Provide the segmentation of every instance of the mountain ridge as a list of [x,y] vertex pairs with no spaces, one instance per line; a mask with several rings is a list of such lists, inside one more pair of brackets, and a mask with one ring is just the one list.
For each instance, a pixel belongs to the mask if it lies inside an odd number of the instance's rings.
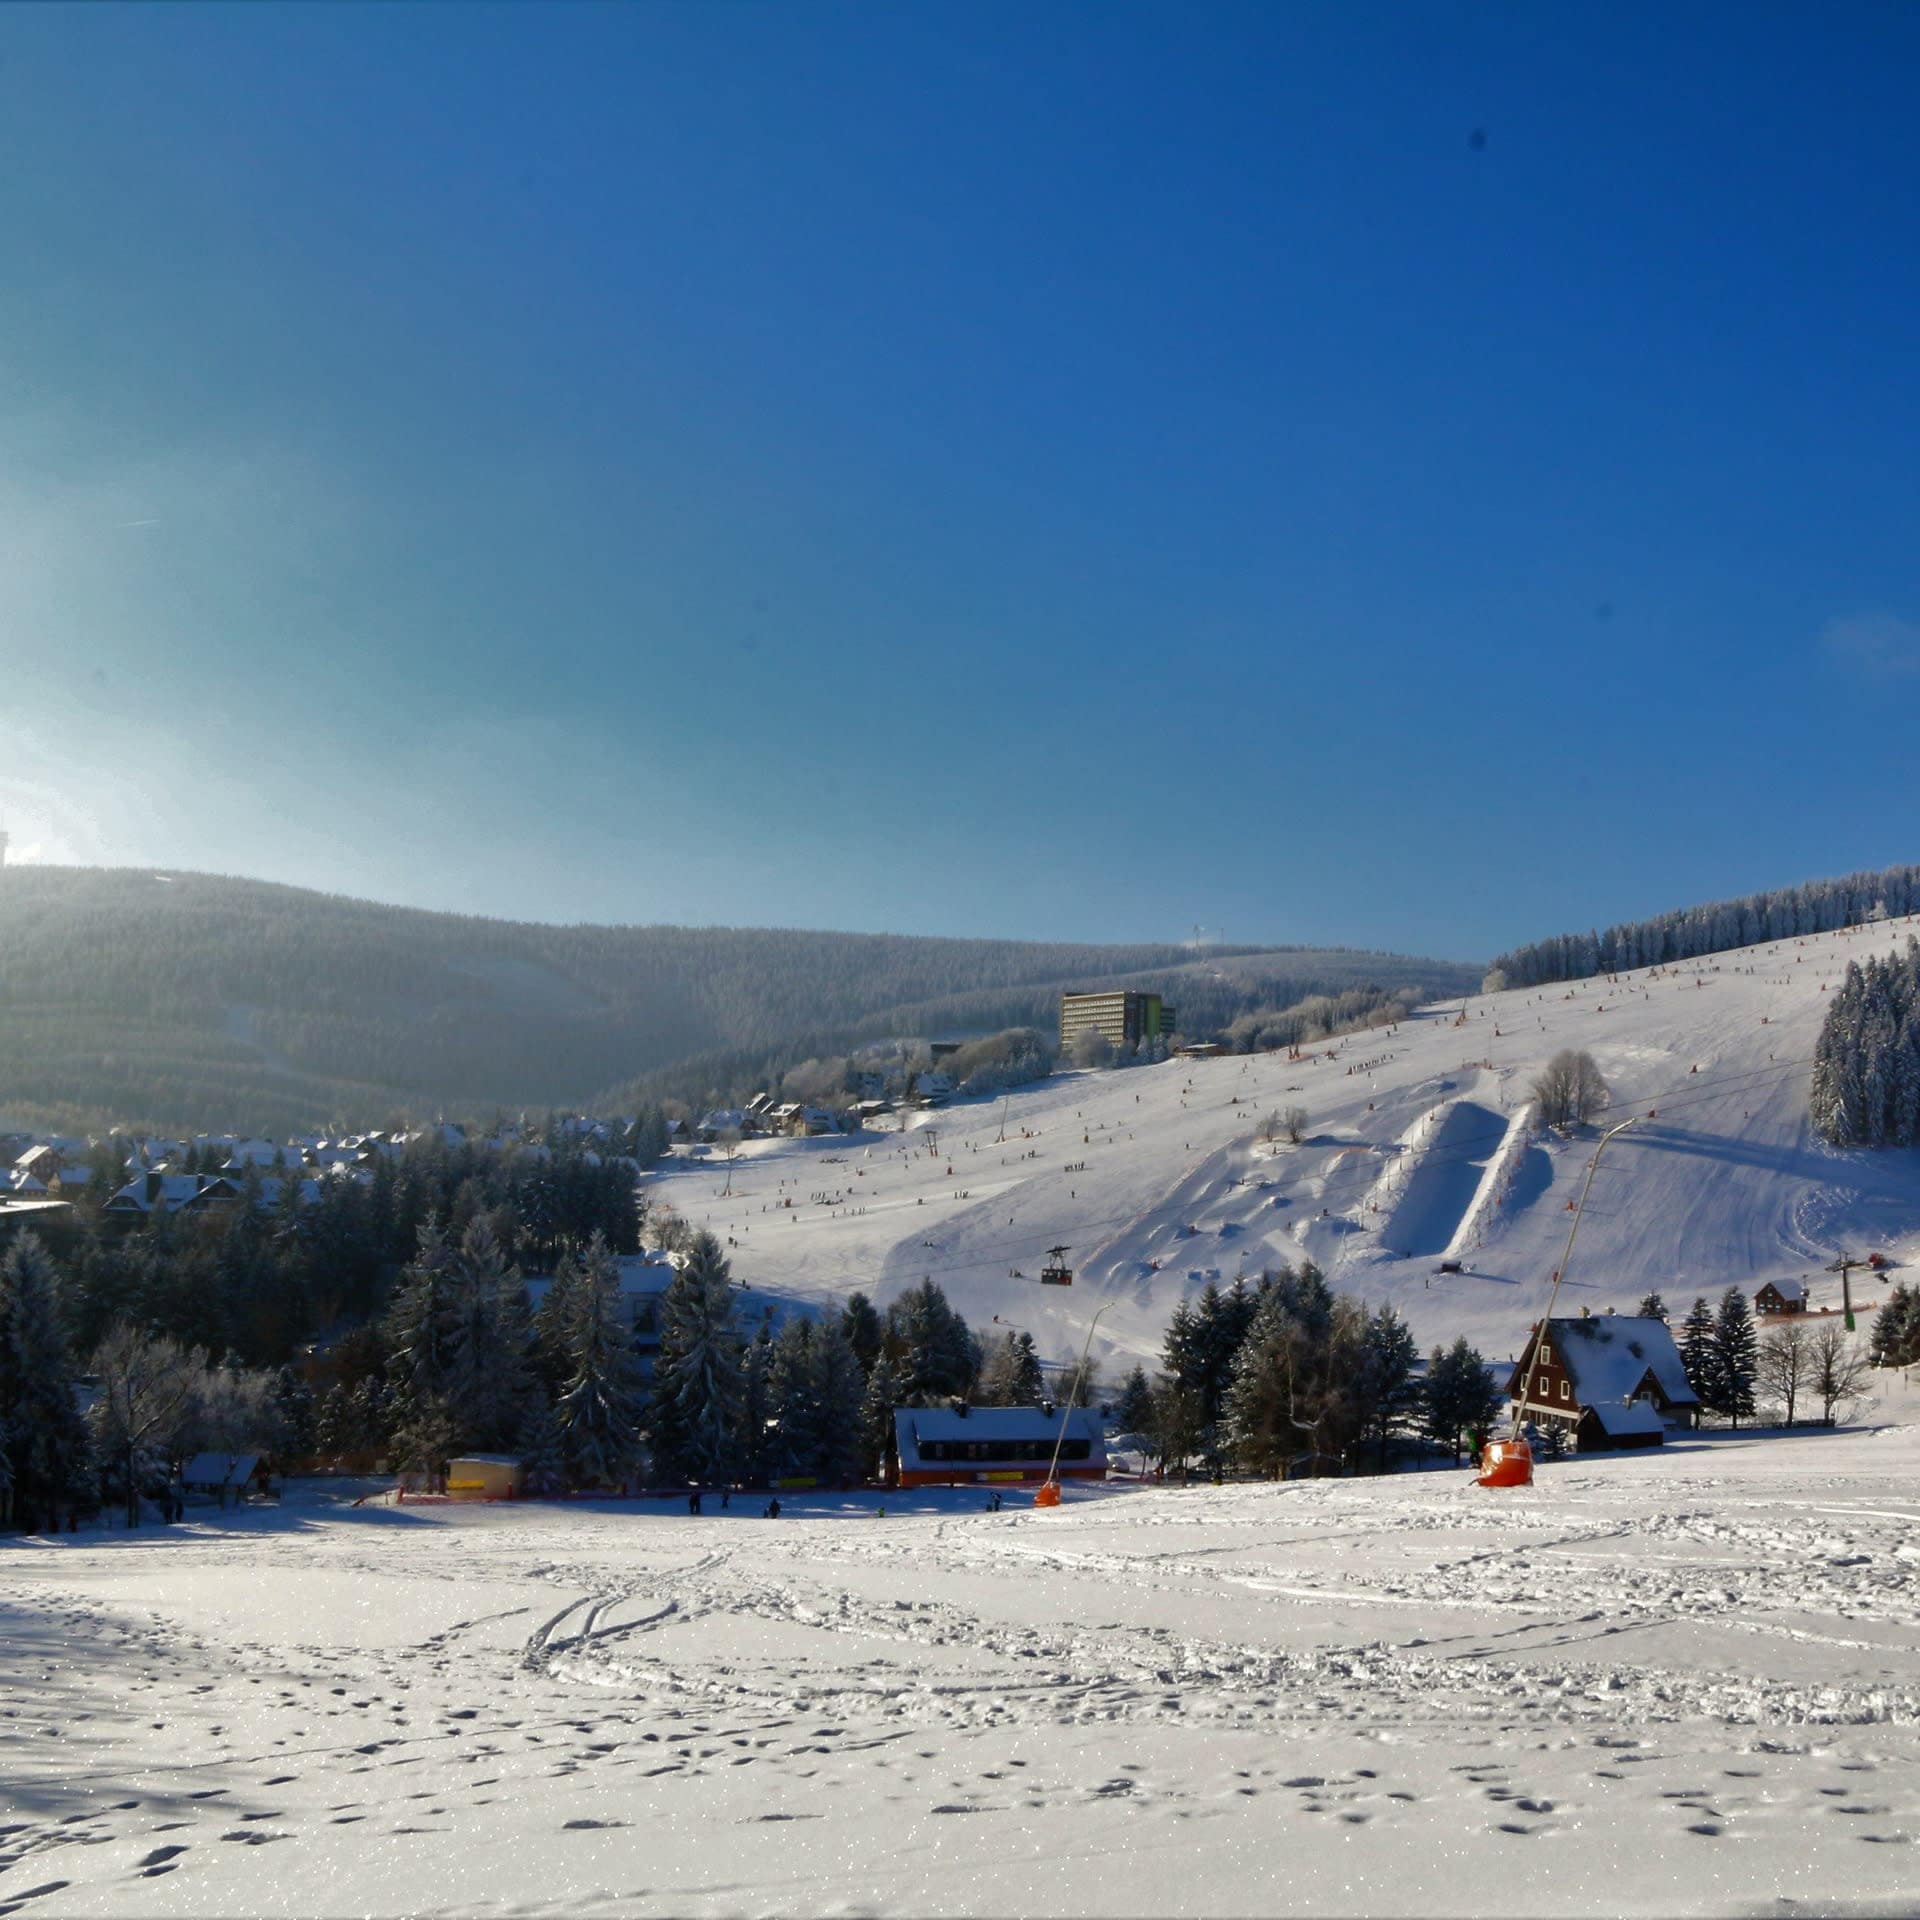
[[891,1034],[923,1035],[1032,1021],[1064,986],[1156,981],[1228,1012],[1368,981],[1441,993],[1464,991],[1479,977],[1476,966],[1350,949],[1283,946],[1192,951],[1167,943],[1025,942],[822,930],[514,921],[372,902],[265,881],[168,869],[26,867],[0,872],[0,1104],[12,1118],[285,1129],[403,1112],[579,1105],[642,1080],[659,1091],[680,1062],[728,1060],[737,1070]]

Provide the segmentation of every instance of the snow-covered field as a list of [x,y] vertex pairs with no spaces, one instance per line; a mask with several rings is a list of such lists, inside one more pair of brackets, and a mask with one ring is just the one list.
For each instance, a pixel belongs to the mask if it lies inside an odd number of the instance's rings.
[[218,1515],[184,1529],[0,1544],[0,1911],[36,1914],[803,1913],[1908,1913],[1920,1877],[1920,1389],[1898,1383],[1858,1430],[1692,1439],[1655,1454],[1548,1465],[1531,1491],[1490,1494],[1454,1470],[1345,1482],[1072,1493],[1062,1510],[986,1512],[978,1493],[815,1503],[690,1518],[661,1504],[355,1509],[296,1491],[285,1510]]
[[[1827,995],[1850,959],[1903,944],[1920,923],[1902,920],[1622,976],[1451,1002],[1387,1032],[1348,1035],[1297,1062],[1266,1055],[1061,1077],[1000,1102],[959,1102],[905,1133],[749,1145],[731,1171],[696,1163],[661,1175],[649,1191],[727,1238],[742,1278],[831,1304],[858,1286],[881,1301],[927,1274],[979,1328],[1001,1319],[1033,1332],[1044,1356],[1076,1352],[1093,1306],[1113,1302],[1099,1337],[1117,1359],[1153,1356],[1175,1302],[1206,1282],[1311,1252],[1341,1289],[1400,1307],[1424,1345],[1464,1331],[1490,1359],[1515,1354],[1544,1298],[1593,1149],[1591,1138],[1502,1143],[1538,1069],[1563,1046],[1591,1050],[1615,1093],[1609,1119],[1642,1116],[1608,1151],[1598,1171],[1560,1311],[1632,1305],[1651,1287],[1681,1314],[1697,1292],[1807,1275],[1817,1307],[1839,1296],[1822,1266],[1838,1252],[1920,1249],[1920,1154],[1833,1153],[1811,1138],[1805,1111],[1810,1062]],[[1266,1113],[1296,1103],[1311,1117],[1304,1144],[1270,1151],[1254,1138]],[[1079,1276],[1073,1290],[1041,1289],[1033,1279],[1053,1243],[1066,1243]],[[1459,1255],[1473,1270],[1440,1277],[1439,1258]],[[1884,1283],[1856,1276],[1858,1296],[1872,1305]],[[1496,1159],[1499,1193],[1475,1197]]]

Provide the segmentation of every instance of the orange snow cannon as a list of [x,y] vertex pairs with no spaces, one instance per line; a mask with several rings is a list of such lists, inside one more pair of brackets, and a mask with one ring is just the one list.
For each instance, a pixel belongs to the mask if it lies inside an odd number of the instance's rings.
[[1483,1451],[1480,1474],[1478,1484],[1484,1487],[1516,1487],[1530,1485],[1533,1477],[1533,1461],[1530,1447],[1526,1439],[1516,1439],[1490,1442]]
[[1048,1480],[1037,1489],[1034,1495],[1034,1505],[1038,1508],[1058,1507],[1061,1503],[1061,1491],[1058,1481]]

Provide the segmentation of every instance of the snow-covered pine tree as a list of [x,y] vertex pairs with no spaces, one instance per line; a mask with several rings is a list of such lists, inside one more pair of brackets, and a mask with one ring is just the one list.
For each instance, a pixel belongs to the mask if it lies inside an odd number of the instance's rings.
[[775,1440],[770,1428],[770,1378],[773,1356],[773,1339],[770,1315],[763,1318],[743,1357],[740,1423],[735,1449],[736,1474],[746,1486],[762,1486],[770,1479]]
[[1668,1309],[1661,1294],[1657,1291],[1651,1291],[1643,1297],[1636,1310],[1640,1317],[1652,1318],[1666,1323],[1669,1317]]
[[655,1442],[663,1471],[677,1472],[707,1485],[730,1482],[737,1472],[736,1450],[744,1388],[743,1352],[733,1321],[731,1276],[727,1260],[710,1232],[696,1235],[687,1260],[663,1296],[661,1341],[654,1374]]
[[514,1446],[522,1465],[524,1486],[527,1494],[544,1497],[564,1492],[568,1480],[564,1437],[553,1406],[542,1391],[529,1395]]
[[1003,1407],[1038,1405],[1043,1396],[1043,1375],[1030,1333],[1007,1331],[988,1344],[974,1395],[980,1405]]
[[774,1340],[767,1377],[768,1424],[774,1451],[773,1478],[812,1474],[822,1432],[814,1359],[815,1325],[809,1318],[790,1319]]
[[1489,1375],[1481,1355],[1460,1335],[1449,1349],[1436,1346],[1431,1353],[1422,1398],[1422,1424],[1427,1437],[1451,1452],[1455,1464],[1459,1463],[1462,1438],[1491,1425],[1499,1412],[1500,1394]]
[[1143,1365],[1136,1363],[1124,1380],[1115,1406],[1115,1419],[1120,1432],[1143,1434],[1152,1415],[1152,1390]]
[[1869,1364],[1877,1368],[1896,1368],[1911,1365],[1920,1360],[1920,1292],[1906,1282],[1900,1282],[1882,1303],[1871,1325],[1869,1343]]
[[903,1292],[887,1309],[887,1343],[904,1378],[906,1398],[898,1404],[924,1405],[969,1395],[979,1368],[979,1347],[965,1320],[952,1308],[942,1288],[929,1278]]
[[857,1290],[848,1296],[842,1311],[842,1328],[851,1344],[864,1374],[870,1371],[879,1354],[883,1331],[879,1316],[870,1299],[863,1291]]
[[73,1370],[61,1324],[57,1274],[39,1238],[23,1232],[0,1261],[0,1424],[8,1436],[9,1483],[0,1506],[0,1523],[25,1532],[57,1530],[62,1517],[87,1503],[87,1478],[91,1458],[86,1428],[73,1399]]
[[1716,1326],[1714,1313],[1704,1297],[1698,1297],[1682,1324],[1678,1345],[1687,1379],[1703,1411],[1721,1411],[1724,1398],[1715,1336]]
[[468,1224],[453,1271],[443,1394],[462,1446],[493,1451],[511,1446],[527,1414],[533,1378],[529,1355],[531,1329],[524,1285],[517,1270],[509,1266],[484,1215],[477,1216]]
[[1380,1468],[1385,1471],[1390,1443],[1407,1429],[1419,1407],[1418,1348],[1410,1329],[1391,1305],[1384,1305],[1368,1316],[1361,1346],[1361,1372],[1358,1384],[1361,1431],[1376,1446]]
[[1754,1417],[1757,1370],[1757,1337],[1746,1295],[1739,1287],[1728,1287],[1723,1294],[1714,1326],[1713,1344],[1715,1369],[1721,1397],[1719,1410],[1727,1414],[1736,1428],[1741,1419]]
[[430,1218],[422,1229],[415,1255],[401,1276],[387,1319],[389,1414],[394,1448],[400,1465],[434,1479],[443,1471],[446,1460],[463,1444],[463,1434],[448,1402],[461,1292],[455,1261],[437,1221]]
[[819,1429],[812,1469],[824,1483],[834,1485],[865,1477],[862,1419],[866,1381],[855,1349],[840,1322],[828,1321],[818,1329],[814,1343],[814,1395]]
[[866,1390],[862,1405],[860,1427],[864,1470],[872,1476],[888,1473],[896,1451],[894,1411],[908,1404],[904,1397],[905,1377],[896,1361],[883,1349],[867,1377]]
[[596,1233],[579,1259],[562,1335],[569,1374],[554,1410],[569,1478],[578,1487],[616,1487],[640,1478],[644,1460],[639,1431],[641,1388],[631,1329],[620,1292],[617,1266],[604,1238]]

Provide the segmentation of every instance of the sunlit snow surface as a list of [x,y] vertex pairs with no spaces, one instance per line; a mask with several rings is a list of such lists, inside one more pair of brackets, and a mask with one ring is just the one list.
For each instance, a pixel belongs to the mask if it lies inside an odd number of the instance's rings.
[[[1269,1055],[1064,1076],[1001,1102],[966,1102],[920,1117],[908,1133],[750,1144],[732,1168],[683,1165],[648,1182],[648,1192],[722,1235],[742,1278],[833,1304],[857,1286],[881,1301],[929,1274],[977,1328],[1002,1320],[1031,1330],[1046,1358],[1076,1352],[1091,1310],[1111,1301],[1095,1347],[1121,1363],[1156,1354],[1173,1305],[1205,1284],[1311,1253],[1341,1290],[1399,1306],[1424,1346],[1465,1332],[1489,1358],[1516,1355],[1559,1262],[1594,1138],[1535,1137],[1484,1233],[1458,1247],[1480,1177],[1544,1062],[1566,1046],[1591,1050],[1614,1091],[1610,1122],[1639,1115],[1599,1166],[1559,1311],[1630,1309],[1650,1287],[1680,1316],[1698,1293],[1807,1275],[1816,1307],[1839,1296],[1823,1265],[1839,1252],[1920,1251],[1920,1153],[1836,1153],[1812,1139],[1805,1111],[1810,1062],[1828,996],[1850,960],[1902,946],[1920,922],[1900,921],[1621,976],[1469,999],[1401,1024],[1318,1046],[1303,1063]],[[1310,1116],[1304,1143],[1271,1151],[1255,1139],[1265,1114],[1293,1104]],[[1068,1244],[1076,1285],[1042,1289],[1033,1278],[1055,1242]],[[1855,1276],[1859,1298],[1878,1300],[1885,1282]],[[1470,1271],[1439,1275],[1440,1257],[1458,1253]]]
[[793,1502],[771,1522],[753,1501],[694,1520],[667,1504],[351,1509],[296,1489],[287,1507],[165,1530],[0,1546],[0,1902],[51,1913],[1583,1913],[1909,1912],[1920,1868],[1920,1391],[1896,1383],[1860,1431],[1686,1440],[1662,1453],[1547,1466],[1533,1491],[1489,1494],[1452,1469],[1346,1482],[1074,1493],[1057,1513],[960,1494]]

